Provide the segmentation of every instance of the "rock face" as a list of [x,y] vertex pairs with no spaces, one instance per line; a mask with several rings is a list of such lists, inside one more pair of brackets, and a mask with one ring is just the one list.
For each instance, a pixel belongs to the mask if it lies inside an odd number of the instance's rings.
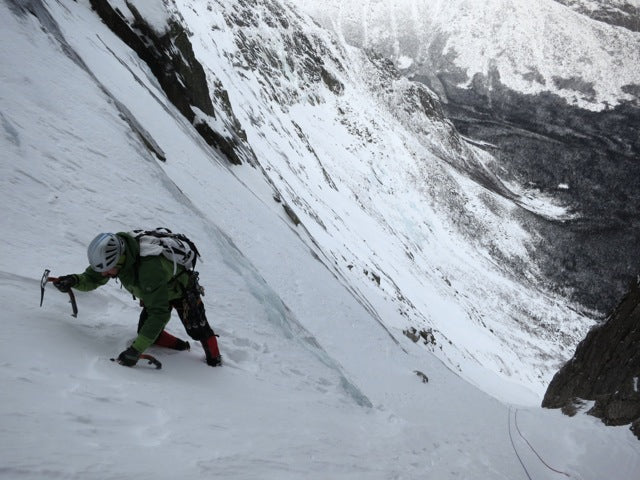
[[640,440],[640,276],[627,295],[613,312],[606,322],[592,329],[587,336],[578,346],[574,356],[554,377],[550,384],[543,400],[542,406],[548,408],[561,408],[568,414],[574,405],[581,400],[595,400],[595,405],[588,413],[600,418],[608,425],[623,425],[631,423],[631,429]]
[[155,76],[167,96],[185,118],[190,121],[208,144],[221,150],[233,164],[241,164],[244,159],[252,164],[256,157],[246,143],[246,135],[232,111],[225,91],[220,88],[214,92],[218,110],[224,112],[225,132],[211,126],[216,115],[205,72],[202,66],[195,57],[188,33],[182,25],[173,18],[168,21],[167,31],[159,32],[151,26],[131,3],[125,2],[134,19],[127,17],[107,0],[90,0],[91,5],[106,25],[145,61]]

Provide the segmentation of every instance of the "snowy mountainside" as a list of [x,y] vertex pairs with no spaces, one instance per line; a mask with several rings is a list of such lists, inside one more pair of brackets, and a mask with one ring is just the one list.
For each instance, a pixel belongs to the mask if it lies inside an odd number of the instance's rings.
[[[413,329],[434,335],[424,348],[433,351],[468,379],[498,395],[493,376],[521,384],[539,396],[557,365],[584,334],[590,321],[568,306],[563,299],[543,291],[532,258],[532,236],[521,222],[522,208],[495,194],[450,167],[451,161],[437,155],[461,156],[460,151],[475,151],[436,110],[417,110],[412,113],[417,125],[423,125],[422,136],[406,129],[395,114],[390,113],[385,102],[375,100],[366,85],[371,84],[375,69],[362,51],[341,45],[327,32],[273,1],[252,5],[239,1],[210,4],[182,0],[172,6],[192,33],[193,50],[209,76],[222,83],[260,167],[236,173],[261,199],[286,218],[283,208],[272,197],[277,197],[303,224],[295,228],[317,256],[395,337]],[[84,27],[94,14],[85,7],[65,8],[64,2],[47,4],[71,48],[81,56],[91,73],[120,103],[133,86],[122,80],[131,77],[132,64],[145,73],[134,75],[147,92],[127,100],[127,108],[166,154],[166,167],[173,175],[185,175],[180,165],[189,165],[189,178],[199,173],[194,160],[179,150],[172,155],[166,142],[173,136],[166,127],[153,133],[153,116],[145,106],[148,101],[166,110],[155,79],[125,46],[121,53],[99,46],[106,42],[104,33],[87,33]],[[390,96],[405,88],[408,81],[399,78],[388,86]],[[121,77],[110,74],[114,68],[124,69]],[[139,115],[152,115],[145,123]]]
[[636,32],[640,32],[640,2],[637,0],[555,0],[560,3],[569,7],[578,12],[600,21],[613,25],[621,26],[628,29]]
[[[317,3],[301,0],[294,3],[312,14],[317,21],[335,31],[345,42],[372,50],[397,66],[404,76],[427,85],[437,93],[447,116],[467,139],[471,139],[490,154],[484,164],[512,190],[532,200],[525,207],[549,198],[566,207],[567,213],[529,227],[538,235],[536,259],[541,272],[561,292],[603,314],[613,309],[640,268],[640,261],[636,254],[640,231],[636,213],[640,207],[640,195],[632,179],[640,176],[640,136],[640,76],[637,68],[640,52],[640,34],[631,27],[640,20],[635,4],[620,2],[571,2],[572,8],[552,0],[528,2],[518,0],[377,2],[357,1]],[[504,195],[492,179],[476,175],[475,180]],[[628,28],[617,26],[615,10],[624,11]]]
[[521,93],[532,94],[551,92],[582,108],[600,110],[617,105],[621,101],[638,99],[625,89],[640,83],[640,74],[629,66],[640,61],[640,39],[637,33],[598,23],[552,0],[545,0],[534,3],[516,0],[494,0],[478,2],[472,0],[436,1],[427,0],[372,2],[330,0],[321,4],[308,0],[295,0],[296,4],[308,11],[323,24],[333,28],[355,45],[374,48],[392,57],[405,69],[417,75],[431,75],[445,68],[458,75],[460,85],[469,85],[477,73],[488,77],[493,68],[500,72],[500,80],[505,86]]
[[[555,478],[535,454],[574,477],[589,480],[610,477],[632,480],[640,467],[639,444],[626,428],[609,429],[585,414],[569,420],[558,412],[504,404],[464,381],[433,354],[400,333],[409,324],[374,279],[357,270],[365,261],[343,271],[327,259],[341,251],[353,259],[377,259],[388,255],[376,242],[380,220],[360,206],[343,206],[354,224],[348,237],[309,235],[313,227],[293,226],[281,205],[273,201],[274,187],[288,200],[284,179],[295,181],[284,165],[268,184],[260,167],[236,166],[206,142],[165,95],[147,65],[107,29],[85,1],[0,1],[0,143],[0,199],[4,207],[0,223],[6,233],[0,256],[1,331],[0,477],[9,479],[78,478],[275,478],[441,478]],[[207,366],[197,344],[190,353],[150,349],[163,363],[163,369],[123,368],[109,361],[134,337],[139,306],[113,282],[95,292],[78,293],[79,317],[72,319],[66,297],[49,286],[39,309],[38,282],[44,266],[57,275],[84,269],[86,245],[98,231],[160,225],[190,234],[204,254],[200,269],[208,315],[219,337],[226,366],[215,370]],[[448,347],[452,356],[464,348],[491,351],[512,368],[517,364],[513,352],[498,350],[489,336],[464,339],[466,310],[473,302],[478,314],[495,307],[474,295],[489,295],[500,285],[504,309],[515,308],[511,293],[525,297],[520,307],[561,316],[568,307],[520,285],[486,258],[467,257],[459,230],[429,215],[430,237],[399,212],[385,206],[389,229],[405,224],[403,237],[417,245],[413,256],[429,271],[418,246],[437,264],[420,286],[409,269],[401,279],[419,291],[401,290],[415,298],[433,288],[431,311],[435,323],[445,312],[459,325],[459,343]],[[500,397],[532,401],[532,394],[519,383],[536,372],[512,372],[513,383],[499,381],[477,363],[478,353],[458,354],[464,373]],[[248,74],[233,76],[222,61],[216,67],[243,123],[259,86]],[[344,154],[335,161],[350,173],[371,172],[373,165],[358,166],[358,156],[338,147],[348,135],[328,121],[319,144]],[[432,157],[427,165],[452,188],[459,182],[489,194]],[[256,141],[261,131],[272,148],[281,144],[256,127],[246,131],[260,159],[270,150]],[[398,269],[412,263],[391,234],[385,237]],[[257,125],[277,125],[278,118],[260,102],[253,108]],[[347,181],[324,155],[323,164],[341,193]],[[483,291],[461,289],[470,273],[485,282]],[[318,103],[294,107],[315,112],[320,126],[329,109],[316,110]],[[175,315],[167,327],[173,334],[186,336]],[[416,194],[414,201],[430,215],[435,207]],[[511,329],[521,345],[540,341]],[[314,225],[297,203],[290,202],[307,226]],[[373,187],[358,177],[363,184],[358,193],[363,200]],[[408,188],[397,180],[388,186],[398,192]],[[516,206],[497,202],[501,215]],[[436,236],[461,245],[425,240]],[[378,192],[370,197],[384,206]],[[444,294],[456,287],[459,297]],[[301,132],[305,120],[297,110]],[[391,159],[383,168],[398,168]],[[427,384],[414,371],[426,373]],[[325,179],[319,166],[315,176]]]
[[[210,12],[205,5],[186,1],[180,13],[193,32],[194,51],[203,64],[221,79],[252,147],[281,200],[293,208],[314,241],[322,249],[329,267],[379,312],[382,322],[395,329],[433,330],[436,341],[434,348],[450,365],[470,365],[463,359],[474,358],[501,375],[527,377],[524,383],[544,384],[549,357],[561,359],[567,347],[580,338],[589,322],[562,304],[563,300],[536,289],[540,282],[530,257],[534,253],[529,231],[522,225],[522,209],[500,195],[494,194],[450,167],[462,158],[481,164],[482,153],[461,138],[450,123],[439,114],[433,94],[374,64],[364,52],[340,44],[328,33],[289,10],[286,16],[270,2],[256,5],[222,2]],[[513,359],[500,359],[492,351],[494,342],[507,343],[514,353]],[[535,367],[533,374],[519,365],[524,354]],[[406,105],[406,120],[388,105]],[[429,101],[415,102],[423,94]]]

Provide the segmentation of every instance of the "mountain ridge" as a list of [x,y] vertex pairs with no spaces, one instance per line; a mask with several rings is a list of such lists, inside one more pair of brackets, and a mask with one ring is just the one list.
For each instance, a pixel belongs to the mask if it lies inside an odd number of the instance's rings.
[[[541,479],[551,474],[539,459],[578,479],[633,478],[640,465],[639,443],[626,428],[608,428],[585,414],[570,418],[538,406],[541,389],[555,363],[563,360],[591,320],[574,305],[540,287],[535,272],[526,277],[489,255],[491,244],[511,259],[526,258],[529,234],[515,216],[534,214],[473,181],[456,159],[434,155],[365,84],[377,82],[352,67],[368,62],[369,54],[344,46],[346,76],[324,65],[339,82],[300,83],[306,73],[289,70],[267,80],[246,65],[235,41],[248,34],[279,55],[281,21],[268,29],[265,2],[177,3],[190,27],[192,48],[208,76],[227,93],[230,106],[260,162],[235,164],[219,149],[207,143],[193,124],[170,100],[150,67],[102,22],[87,0],[0,1],[0,143],[0,193],[4,239],[0,279],[1,319],[0,377],[4,386],[0,408],[2,473],[20,480],[54,477],[166,479],[217,476],[228,478],[433,478],[451,480],[463,477],[511,480],[528,474]],[[109,360],[134,340],[140,305],[113,282],[94,292],[77,292],[78,318],[71,317],[67,296],[49,287],[39,308],[39,282],[44,266],[57,276],[86,269],[86,246],[99,231],[124,231],[161,225],[183,232],[196,242],[203,257],[199,267],[208,317],[219,338],[225,365],[214,369],[206,365],[198,343],[188,353],[150,347],[163,364],[162,371],[142,365],[127,369]],[[298,25],[288,14],[283,20],[312,45],[333,37],[304,17]],[[557,219],[563,212],[539,197],[519,198],[532,209]],[[266,19],[245,33],[238,24],[226,25],[232,8],[241,21],[247,14]],[[396,92],[409,92],[409,107],[430,99],[400,79]],[[219,134],[226,130],[224,101],[207,117]],[[148,19],[155,32],[167,32],[164,13],[156,10]],[[300,93],[293,105],[273,102],[273,91]],[[176,316],[166,326],[171,333],[187,339]],[[434,130],[434,152],[449,141]],[[165,4],[145,2],[146,9]]]
[[634,253],[640,238],[640,230],[635,213],[640,207],[640,196],[630,179],[640,175],[637,159],[640,154],[637,131],[640,125],[639,74],[629,66],[637,64],[640,44],[638,33],[597,21],[552,0],[532,4],[503,0],[480,3],[461,0],[454,2],[328,2],[321,10],[315,3],[302,0],[296,3],[347,42],[372,49],[395,64],[407,77],[427,85],[440,97],[445,114],[465,137],[474,139],[494,158],[486,163],[494,175],[507,185],[514,181],[535,197],[551,197],[570,213],[559,218],[534,221],[531,228],[541,235],[536,245],[538,265],[560,293],[606,315],[626,292],[627,285],[640,269],[640,262]]

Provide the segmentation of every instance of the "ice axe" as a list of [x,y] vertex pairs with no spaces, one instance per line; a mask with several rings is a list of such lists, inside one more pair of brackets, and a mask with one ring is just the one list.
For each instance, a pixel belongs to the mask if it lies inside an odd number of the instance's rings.
[[[42,307],[44,296],[45,289],[47,282],[52,282],[57,281],[58,277],[49,277],[50,271],[49,269],[45,269],[40,283],[41,291],[40,307]],[[70,302],[72,306],[72,312],[73,310],[72,316],[77,317],[78,310],[76,302],[75,297],[71,289],[69,289],[68,292],[70,298]]]

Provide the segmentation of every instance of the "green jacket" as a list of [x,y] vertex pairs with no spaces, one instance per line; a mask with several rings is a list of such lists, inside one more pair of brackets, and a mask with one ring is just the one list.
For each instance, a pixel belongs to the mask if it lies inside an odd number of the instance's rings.
[[[183,266],[177,264],[177,271],[174,276],[174,263],[161,255],[140,257],[139,242],[128,233],[120,232],[116,234],[125,241],[125,260],[117,276],[123,287],[136,297],[142,301],[148,313],[148,317],[132,346],[142,354],[156,339],[170,319],[171,313],[170,301],[182,298],[188,281],[186,270]],[[89,267],[81,274],[77,274],[78,283],[73,287],[80,291],[90,291],[106,284],[110,279]]]

